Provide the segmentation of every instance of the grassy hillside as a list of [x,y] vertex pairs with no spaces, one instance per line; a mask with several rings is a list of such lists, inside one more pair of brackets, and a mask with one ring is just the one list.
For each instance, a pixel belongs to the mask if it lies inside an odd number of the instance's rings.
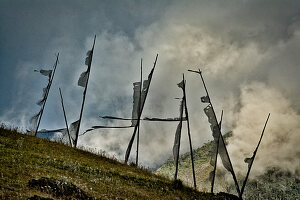
[[[246,199],[300,199],[300,182],[299,178],[300,172],[296,175],[292,175],[292,174],[288,172],[284,172],[279,169],[275,168],[271,168],[264,174],[254,180],[251,178],[246,187],[243,197]],[[203,191],[210,191],[210,183],[208,180],[209,172],[214,168],[209,164],[210,160],[210,154],[209,152],[213,143],[211,142],[205,144],[200,148],[194,150],[195,163],[195,167],[198,190]],[[188,185],[192,185],[193,181],[192,176],[190,153],[186,153],[180,156],[179,165],[179,172],[178,176],[182,181]],[[224,191],[235,194],[235,189],[234,185],[226,183],[223,172],[217,169],[217,176],[215,180],[215,191]],[[175,169],[174,162],[173,158],[170,158],[166,163],[156,170],[156,174],[171,178],[174,176]],[[237,176],[240,181],[240,185],[241,185],[245,175],[238,174]],[[230,136],[229,134],[224,137]]]
[[[209,172],[214,168],[209,164],[210,160],[209,150],[211,149],[212,143],[213,142],[209,142],[196,150],[194,150],[195,174],[196,172],[197,182],[197,186],[199,190],[204,191],[210,191],[210,186],[208,182],[207,183]],[[191,186],[192,186],[193,182],[192,173],[191,161],[190,157],[190,153],[187,153],[180,155],[179,162],[179,167],[178,178],[182,180],[185,183]],[[156,174],[165,176],[169,178],[173,178],[174,176],[175,170],[175,166],[173,157],[172,157],[164,164],[159,168],[155,171]]]
[[0,199],[235,199],[235,197],[224,194],[214,195],[196,191],[177,182],[170,181],[169,179],[156,175],[146,170],[123,164],[115,160],[111,159],[82,150],[72,148],[62,144],[18,133],[18,130],[9,130],[0,126]]
[[[198,189],[202,191],[210,191],[210,183],[208,182],[209,172],[214,168],[209,164],[210,160],[210,154],[209,152],[211,148],[213,142],[209,142],[205,144],[200,148],[199,148],[193,151],[194,155],[195,169],[197,185]],[[188,185],[192,186],[193,182],[192,173],[191,161],[190,156],[190,152],[180,155],[179,162],[179,167],[178,178]],[[169,178],[173,178],[174,176],[175,168],[174,159],[170,158],[167,162],[157,169],[155,173]]]

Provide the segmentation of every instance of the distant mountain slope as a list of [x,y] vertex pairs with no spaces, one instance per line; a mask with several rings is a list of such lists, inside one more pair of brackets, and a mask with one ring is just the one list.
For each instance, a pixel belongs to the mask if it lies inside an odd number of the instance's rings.
[[[197,180],[197,186],[200,190],[205,191],[209,191],[209,184],[207,181],[209,172],[213,169],[211,165],[209,164],[210,158],[209,151],[212,145],[212,142],[210,142],[205,144],[200,148],[194,150],[195,169]],[[193,182],[190,154],[189,152],[184,154],[180,155],[179,162],[179,167],[178,178],[189,185],[192,186],[192,180]],[[156,170],[156,174],[165,176],[169,178],[174,178],[175,168],[174,160],[173,157],[169,159],[168,159],[166,163],[164,163],[161,167]]]
[[[199,190],[204,191],[210,191],[210,183],[208,182],[208,178],[209,172],[214,168],[209,164],[210,160],[210,154],[209,152],[211,148],[213,142],[209,142],[205,144],[200,148],[194,150],[194,154],[195,170],[197,181],[197,186]],[[179,167],[178,178],[180,179],[185,183],[191,186],[192,186],[193,181],[192,176],[192,172],[190,154],[188,151],[187,153],[180,155],[179,162]],[[174,178],[175,168],[174,159],[170,158],[166,163],[156,170],[156,174],[165,176],[169,178]]]
[[208,199],[236,199],[236,197],[225,194],[214,195],[207,193],[196,191],[177,182],[173,182],[166,178],[154,174],[149,171],[126,165],[114,160],[82,150],[72,148],[62,144],[39,138],[18,133],[16,130],[9,130],[0,126],[0,199],[87,199]]
[[[255,180],[250,180],[247,184],[244,194],[244,199],[300,199],[300,182],[299,180],[300,170],[296,177],[287,172],[284,172],[277,168],[273,168],[268,170],[265,174],[259,177]],[[198,190],[203,191],[210,191],[210,183],[208,179],[209,172],[214,168],[209,164],[210,160],[210,150],[213,142],[208,142],[201,147],[195,150],[194,151],[195,168],[197,183]],[[178,178],[188,185],[192,186],[193,182],[192,175],[190,153],[188,152],[180,156],[179,163],[179,167]],[[234,194],[236,194],[235,190],[234,185],[227,184],[224,178],[224,171],[217,170],[217,176],[215,182],[215,191],[222,191]],[[155,173],[169,178],[173,178],[175,171],[174,159],[171,158],[159,168],[157,169]],[[245,175],[238,174],[237,176],[240,181],[240,185],[242,185],[241,181],[243,181]],[[228,133],[224,138],[230,137],[230,133]]]

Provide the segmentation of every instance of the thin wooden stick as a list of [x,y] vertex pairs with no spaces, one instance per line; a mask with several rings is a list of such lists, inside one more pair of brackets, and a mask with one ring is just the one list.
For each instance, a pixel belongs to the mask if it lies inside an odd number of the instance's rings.
[[45,102],[43,104],[39,118],[37,126],[35,132],[35,137],[37,134],[38,130],[41,120],[43,113],[46,103],[48,97],[48,93],[49,94],[53,79],[55,74],[56,68],[58,64],[59,52],[56,57],[56,63],[55,61],[53,72],[49,82],[49,88],[47,88],[46,93]]
[[[150,73],[151,75],[149,82],[149,84],[146,90],[144,99],[141,105],[141,111],[139,113],[141,116],[145,103],[147,97],[151,82],[154,70],[156,66],[158,55],[157,53],[153,67]],[[137,126],[135,126],[134,131],[127,148],[125,155],[125,163],[129,162],[128,161],[133,143],[136,133],[137,129]]]
[[252,161],[250,163],[248,167],[248,169],[245,180],[244,180],[241,190],[241,196],[243,195],[244,189],[246,185],[248,178],[249,175],[254,161],[255,157],[257,153],[257,151],[261,142],[262,138],[264,134],[265,129],[269,119],[270,115],[270,113],[269,113],[266,121],[264,125],[264,127],[262,131],[260,139],[256,148],[254,152],[253,151],[253,156],[251,157]]
[[[138,128],[137,133],[137,142],[136,157],[136,166],[138,166],[138,162],[139,150],[139,138],[140,124],[140,120],[141,114],[138,114],[138,119],[137,124]],[[142,92],[142,58],[141,60],[141,64],[140,69],[141,67],[140,78],[140,86],[139,97],[138,108],[138,112],[140,112],[141,104],[142,98],[141,100]]]
[[186,93],[185,88],[186,82],[185,84],[184,73],[183,76],[183,85],[184,101],[185,109],[185,113],[187,120],[188,135],[189,139],[190,150],[192,165],[193,174],[194,188],[197,189],[196,180],[194,165],[194,161],[193,154],[192,144],[190,130],[189,120],[188,113],[186,98]]
[[232,169],[231,173],[233,177],[235,184],[237,192],[240,198],[241,198],[241,194],[237,180],[233,168],[228,152],[226,147],[223,136],[222,136],[220,127],[218,123],[216,115],[211,101],[210,98],[206,85],[203,78],[202,73],[200,69],[198,69],[198,71],[191,70],[187,70],[191,72],[197,73],[199,74],[203,83],[204,88],[206,92],[208,98],[213,111],[214,117],[217,123],[217,126],[219,130],[221,141],[224,145],[225,152],[228,158],[228,160],[230,164],[231,169]]
[[64,106],[62,93],[60,87],[59,90],[61,101],[63,112],[66,126],[67,132],[69,139],[70,146],[72,147],[72,143],[69,130],[68,125],[67,119]]
[[87,79],[85,88],[83,94],[83,100],[82,102],[80,114],[78,126],[76,132],[74,144],[75,149],[77,146],[78,139],[79,133],[82,117],[83,112],[84,108],[85,101],[86,97],[86,93],[87,91],[89,78],[90,74],[91,66],[93,55],[96,38],[96,36],[95,34],[93,45],[91,52],[91,61],[89,63],[87,71]]

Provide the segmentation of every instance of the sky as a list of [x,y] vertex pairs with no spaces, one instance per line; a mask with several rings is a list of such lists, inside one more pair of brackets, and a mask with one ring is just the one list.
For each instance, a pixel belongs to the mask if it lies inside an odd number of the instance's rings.
[[[41,97],[43,88],[47,83],[46,78],[37,73],[33,73],[35,69],[51,69],[55,61],[55,55],[60,52],[59,63],[40,126],[41,129],[56,129],[65,127],[59,96],[58,87],[62,89],[66,111],[69,123],[78,120],[83,89],[76,84],[81,73],[87,69],[84,63],[86,52],[91,49],[94,35],[97,35],[85,107],[80,133],[94,125],[127,125],[126,122],[104,120],[99,117],[105,115],[124,117],[131,117],[133,87],[132,83],[139,80],[139,72],[140,59],[143,59],[143,79],[147,78],[158,52],[159,56],[142,117],[179,117],[179,102],[173,98],[182,97],[182,91],[175,85],[180,82],[184,72],[187,83],[187,105],[190,117],[193,148],[197,148],[212,139],[208,122],[203,110],[205,105],[200,102],[200,97],[205,95],[200,77],[196,74],[188,73],[188,69],[201,69],[218,116],[224,110],[223,132],[234,131],[229,141],[228,150],[231,156],[234,168],[238,171],[244,173],[248,166],[242,160],[252,155],[269,112],[271,116],[253,170],[253,176],[262,174],[269,167],[279,167],[299,176],[300,156],[300,99],[299,80],[300,68],[300,2],[295,0],[279,1],[280,0],[179,1],[155,0],[100,1],[58,0],[45,1],[33,0],[0,0],[0,122],[26,130],[29,126],[29,120],[40,108],[35,104]],[[141,122],[139,163],[148,168],[158,167],[172,155],[172,148],[177,123]],[[123,160],[133,129],[106,129],[91,132],[79,138],[79,145],[92,149],[105,151],[109,156]],[[183,124],[181,154],[189,150],[186,124]],[[135,146],[133,146],[131,159],[135,159]]]

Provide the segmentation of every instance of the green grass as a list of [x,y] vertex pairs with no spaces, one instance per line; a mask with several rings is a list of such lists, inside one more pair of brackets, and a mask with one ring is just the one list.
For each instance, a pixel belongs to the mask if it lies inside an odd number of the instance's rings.
[[[213,143],[212,142],[208,142],[201,147],[193,151],[195,168],[198,190],[203,191],[210,191],[210,184],[208,180],[209,174],[209,172],[214,168],[209,164],[211,156],[209,152]],[[179,168],[178,177],[184,181],[184,183],[188,184],[188,185],[192,186],[193,182],[191,181],[193,180],[192,175],[192,165],[189,152],[186,153],[181,155],[180,154],[179,163]],[[175,170],[174,159],[170,158],[167,162],[163,164],[160,168],[156,170],[156,174],[164,176],[168,178],[173,178]]]
[[[154,174],[150,171],[121,163],[115,160],[80,149],[75,149],[63,144],[19,133],[17,130],[10,130],[2,126],[0,129],[0,199],[26,199],[35,195],[57,199],[51,192],[47,192],[38,188],[29,187],[29,182],[35,179],[40,179],[44,177],[69,183],[73,187],[77,187],[90,197],[96,199],[232,199],[221,195],[213,195],[209,193],[200,192],[186,186],[178,187],[174,185],[173,181],[167,178]],[[76,199],[75,196],[70,199]]]

